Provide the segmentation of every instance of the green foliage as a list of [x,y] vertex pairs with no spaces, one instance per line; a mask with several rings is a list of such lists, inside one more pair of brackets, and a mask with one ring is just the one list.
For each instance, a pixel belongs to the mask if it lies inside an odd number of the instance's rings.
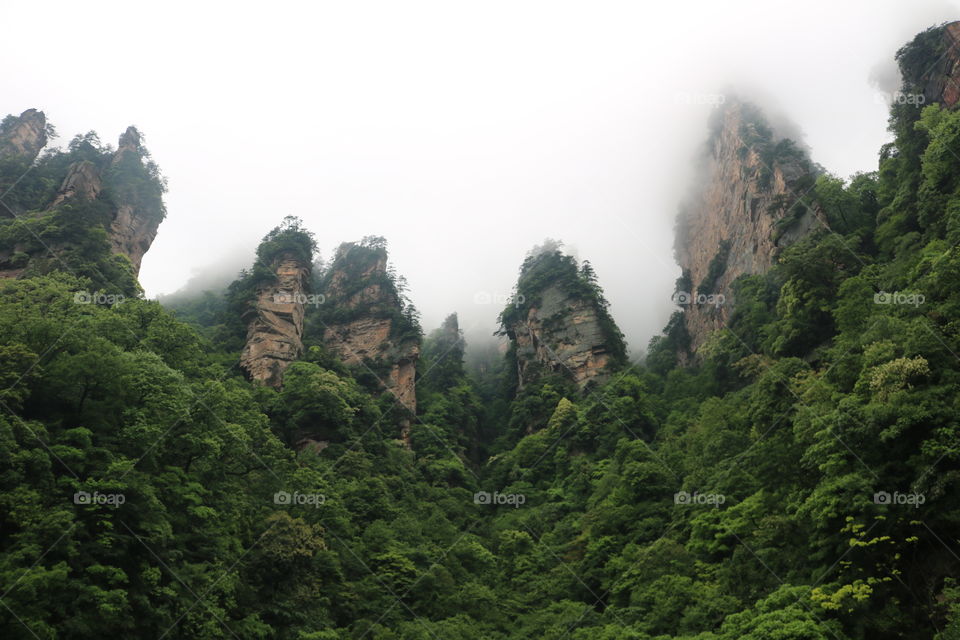
[[[233,368],[242,342],[242,313],[275,261],[286,255],[313,262],[313,239],[296,219],[288,219],[264,238],[253,267],[227,293],[180,304],[176,316],[137,294],[102,250],[103,211],[94,206],[39,212],[19,225],[0,224],[0,238],[25,249],[26,278],[0,281],[0,580],[5,586],[0,622],[9,638],[130,637],[332,639],[521,638],[666,640],[960,638],[956,535],[960,512],[960,251],[955,244],[959,159],[952,155],[957,114],[932,106],[921,112],[892,108],[894,143],[881,154],[880,171],[846,180],[820,174],[810,201],[831,227],[792,244],[768,273],[737,279],[730,323],[700,347],[698,365],[677,362],[690,345],[680,313],[651,344],[644,367],[622,366],[607,383],[581,394],[565,376],[545,374],[518,390],[510,354],[494,366],[465,369],[463,339],[452,318],[424,341],[418,384],[419,413],[409,427],[409,448],[398,444],[388,400],[373,398],[358,370],[345,367],[322,343],[322,322],[348,320],[351,309],[311,309],[304,358],[288,367],[281,390],[252,386]],[[607,314],[593,271],[549,244],[525,260],[515,302],[500,317],[506,332],[551,285]],[[408,318],[397,339],[419,339],[419,327],[394,273],[356,278],[387,257],[384,239],[370,236],[333,261],[350,276],[336,287],[330,267],[316,275],[316,291],[334,292],[342,302],[379,286],[390,304],[363,311]],[[66,158],[52,155],[17,201],[24,207],[48,198]],[[910,79],[937,53],[936,39],[925,33],[898,56]],[[796,160],[796,148],[774,142],[768,126],[756,120],[743,132],[782,162]],[[64,267],[40,262],[24,226],[46,240],[71,244]],[[77,304],[76,292],[99,290],[129,294],[118,305]],[[89,134],[71,143],[71,158],[99,158],[100,144]],[[521,503],[484,502],[482,492],[523,498]],[[124,496],[121,504],[82,501],[85,495]],[[157,194],[131,185],[130,198]],[[692,290],[689,274],[681,275],[678,290]],[[615,352],[620,334],[607,327]]]
[[562,253],[560,242],[547,239],[542,246],[536,247],[529,252],[521,267],[519,279],[511,303],[499,314],[500,335],[510,335],[516,326],[527,317],[529,310],[540,305],[543,293],[549,287],[557,288],[572,300],[585,302],[591,306],[597,314],[606,347],[616,365],[626,364],[626,347],[622,334],[609,313],[609,304],[604,295],[592,266],[586,260],[580,265],[574,257]]

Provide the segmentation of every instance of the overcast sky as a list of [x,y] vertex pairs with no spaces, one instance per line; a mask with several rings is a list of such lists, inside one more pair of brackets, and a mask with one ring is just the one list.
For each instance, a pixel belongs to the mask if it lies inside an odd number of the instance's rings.
[[526,251],[546,237],[561,239],[580,259],[590,259],[634,351],[661,329],[671,310],[669,299],[678,270],[673,259],[672,218],[691,181],[692,159],[704,137],[711,105],[732,89],[774,105],[803,130],[814,160],[840,176],[876,168],[877,149],[887,140],[885,107],[871,78],[891,78],[894,51],[928,25],[960,18],[957,2],[855,0],[793,3],[755,2],[356,2],[46,2],[5,2],[0,54],[0,116],[36,106],[57,128],[63,145],[75,134],[93,129],[112,144],[128,124],[136,124],[169,182],[168,216],[143,263],[140,279],[149,297],[175,292],[198,273],[231,273],[251,262],[255,244],[286,215],[298,215],[315,233],[325,259],[339,243],[372,234],[387,236],[393,264],[407,278],[427,331],[455,310],[469,336],[493,332],[500,304],[477,304],[487,293],[494,301],[509,294]]

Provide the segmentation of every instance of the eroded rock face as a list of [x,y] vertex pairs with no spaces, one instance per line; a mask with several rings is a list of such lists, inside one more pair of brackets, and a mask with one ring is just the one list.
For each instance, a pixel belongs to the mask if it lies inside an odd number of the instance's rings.
[[338,317],[323,324],[323,343],[349,366],[368,366],[380,379],[382,383],[410,413],[416,414],[416,399],[415,386],[416,364],[420,354],[420,337],[406,337],[398,335],[397,316],[402,308],[401,302],[385,284],[387,275],[387,252],[346,242],[338,250],[325,291],[325,305],[338,311]]
[[[134,127],[130,127],[120,136],[117,150],[111,155],[104,153],[93,161],[83,160],[70,164],[57,192],[51,201],[5,206],[0,214],[39,217],[60,207],[77,203],[101,200],[105,189],[110,188],[112,213],[109,224],[105,225],[112,252],[127,256],[133,267],[134,275],[138,275],[143,257],[156,237],[158,227],[164,216],[160,178],[141,145],[140,135]],[[45,117],[42,112],[30,108],[17,118],[8,119],[0,134],[0,160],[7,160],[0,168],[0,191],[16,184],[23,171],[36,157],[47,141]],[[50,259],[50,250],[56,253],[68,247],[48,244],[41,246],[0,247],[0,277],[20,277],[27,265]]]
[[67,201],[74,199],[83,200],[93,200],[98,197],[102,189],[102,181],[96,165],[89,161],[79,161],[71,164],[55,198],[47,209],[52,209]]
[[[136,198],[127,197],[122,190],[116,197],[117,208],[109,230],[111,244],[114,252],[125,255],[130,259],[135,272],[138,276],[144,254],[148,251],[156,236],[162,216],[144,210]],[[118,147],[111,162],[113,168],[121,167],[125,163],[141,163],[141,137],[135,128],[131,126],[120,137]]]
[[0,133],[0,158],[10,158],[15,157],[23,159],[28,164],[34,160],[47,143],[46,126],[46,121],[44,113],[35,109],[28,109],[18,117],[11,120]]
[[941,32],[942,44],[942,53],[938,53],[935,63],[929,67],[925,65],[921,77],[917,78],[906,78],[921,87],[926,103],[938,102],[949,108],[955,107],[960,98],[960,22],[952,22],[943,27]]
[[547,375],[558,374],[574,382],[579,389],[584,390],[608,380],[615,368],[626,361],[626,350],[622,334],[610,316],[600,287],[588,262],[581,263],[561,250],[559,243],[549,240],[528,254],[522,266],[515,294],[500,316],[501,333],[511,339],[519,389]]
[[573,299],[556,284],[543,289],[539,304],[530,307],[522,321],[511,326],[508,330],[508,336],[515,342],[518,377],[521,386],[533,381],[539,374],[539,367],[569,376],[582,389],[592,382],[601,383],[609,378],[612,359],[607,339],[596,310],[588,300]]
[[275,279],[258,288],[256,300],[245,319],[248,323],[247,341],[241,355],[240,365],[253,381],[273,387],[281,387],[284,370],[303,353],[302,341],[304,312],[303,303],[305,299],[310,270],[309,266],[289,255],[283,255],[274,261]]
[[678,219],[675,252],[687,283],[679,288],[676,300],[683,310],[686,327],[691,339],[690,352],[694,354],[712,332],[726,325],[730,318],[734,301],[731,283],[743,274],[761,274],[770,269],[779,251],[825,223],[820,213],[801,204],[799,199],[814,182],[813,168],[802,151],[785,145],[777,152],[778,141],[774,132],[770,138],[765,137],[766,123],[753,106],[731,101],[725,107],[709,144],[701,177],[701,185]]

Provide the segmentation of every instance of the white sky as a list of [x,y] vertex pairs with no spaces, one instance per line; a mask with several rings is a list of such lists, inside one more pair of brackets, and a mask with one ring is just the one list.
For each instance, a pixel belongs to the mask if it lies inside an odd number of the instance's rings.
[[168,216],[142,266],[141,281],[149,296],[172,293],[200,271],[232,272],[251,262],[255,243],[287,214],[300,215],[316,234],[325,259],[339,243],[371,234],[387,236],[395,268],[407,277],[428,331],[455,310],[469,335],[492,333],[500,305],[476,305],[476,294],[508,295],[525,252],[546,237],[558,238],[594,265],[617,320],[635,351],[661,329],[671,310],[669,299],[678,271],[672,256],[672,219],[691,178],[691,160],[704,136],[709,104],[689,104],[732,88],[772,103],[803,129],[815,160],[839,175],[875,169],[877,149],[886,141],[886,111],[869,79],[879,66],[888,73],[895,50],[928,25],[960,17],[957,2],[862,0],[794,3],[754,2],[313,2],[8,2],[0,46],[0,116],[36,106],[57,127],[64,145],[74,134],[93,129],[112,144],[128,124],[136,124],[169,181]]

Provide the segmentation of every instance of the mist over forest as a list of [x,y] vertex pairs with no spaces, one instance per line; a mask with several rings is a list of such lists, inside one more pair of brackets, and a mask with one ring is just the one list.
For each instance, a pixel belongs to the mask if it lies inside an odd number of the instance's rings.
[[402,2],[132,5],[111,0],[93,5],[52,1],[8,6],[0,49],[6,87],[0,113],[0,636],[54,640],[95,638],[343,640],[960,640],[960,2],[809,2],[787,8],[764,3]]

